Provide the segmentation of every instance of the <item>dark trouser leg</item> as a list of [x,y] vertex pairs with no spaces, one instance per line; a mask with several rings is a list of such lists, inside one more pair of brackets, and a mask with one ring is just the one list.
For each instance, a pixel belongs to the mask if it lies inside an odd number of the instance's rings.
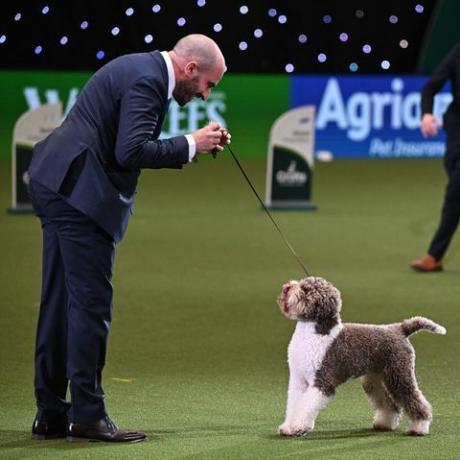
[[96,420],[106,415],[103,399],[104,395],[101,383],[101,375],[105,362],[107,339],[111,321],[112,305],[112,291],[111,278],[115,244],[109,236],[83,215],[78,218],[61,224],[59,233],[64,262],[66,269],[66,282],[69,298],[68,321],[68,345],[67,375],[71,382],[70,386],[72,403],[68,420],[75,422],[88,422]]
[[447,250],[453,236],[458,226],[460,218],[460,161],[454,162],[446,157],[446,168],[449,176],[449,180],[446,188],[443,207],[442,209],[440,222],[429,248],[428,253],[433,256],[437,261],[441,260]]

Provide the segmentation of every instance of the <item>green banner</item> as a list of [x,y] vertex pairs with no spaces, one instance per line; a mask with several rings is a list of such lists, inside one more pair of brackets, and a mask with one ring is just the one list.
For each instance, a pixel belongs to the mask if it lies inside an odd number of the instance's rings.
[[[175,104],[171,104],[169,115],[165,121],[163,128],[165,136],[191,132],[209,121],[218,121],[228,127],[232,134],[232,143],[239,154],[248,158],[262,158],[266,156],[268,139],[271,126],[275,119],[289,108],[289,76],[241,75],[226,75],[207,101],[195,100],[182,109]],[[62,101],[64,113],[68,112],[75,101],[79,92],[91,74],[86,72],[55,72],[0,71],[0,160],[10,159],[12,134],[16,120],[26,111],[46,103]]]

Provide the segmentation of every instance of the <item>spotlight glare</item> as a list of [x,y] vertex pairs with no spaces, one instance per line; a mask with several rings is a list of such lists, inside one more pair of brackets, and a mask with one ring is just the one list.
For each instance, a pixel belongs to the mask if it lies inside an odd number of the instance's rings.
[[16,22],[20,20],[22,16],[22,14],[18,12],[14,17],[14,19]]
[[197,6],[200,7],[204,7],[206,4],[206,0],[197,0]]
[[186,19],[184,17],[180,17],[177,21],[177,25],[180,27],[183,27],[186,23]]
[[292,63],[288,63],[285,67],[285,71],[288,73],[292,73],[294,70],[294,65]]
[[322,53],[320,53],[317,58],[320,63],[322,63],[326,62],[327,58],[326,54]]
[[222,31],[222,27],[223,28],[221,24],[220,23],[216,23],[215,25],[214,23],[213,29],[215,32],[219,32]]
[[307,36],[304,34],[300,34],[298,38],[299,43],[304,44],[307,42]]
[[260,28],[254,30],[254,36],[257,38],[261,38],[263,36],[263,32]]
[[42,14],[45,15],[50,11],[50,10],[49,6],[44,6],[42,9]]
[[273,18],[274,17],[277,15],[277,10],[274,8],[270,8],[268,11],[268,15]]
[[87,29],[89,25],[88,21],[84,21],[80,24],[80,28],[83,30]]
[[332,18],[331,15],[327,15],[323,16],[323,22],[326,24],[328,24],[332,22]]
[[278,18],[278,22],[281,24],[285,24],[287,21],[287,17],[284,15],[280,15]]
[[356,72],[358,69],[358,64],[354,62],[352,62],[349,66],[349,70],[352,72]]
[[240,13],[244,15],[248,13],[249,9],[246,5],[242,5],[239,9]]
[[404,49],[408,47],[409,45],[408,41],[404,39],[403,39],[399,42],[399,46]]
[[4,34],[0,36],[0,44],[2,44],[6,42],[6,34],[5,36]]
[[389,22],[393,24],[394,24],[398,23],[398,19],[399,20],[397,16],[395,15],[391,15],[389,18]]
[[344,42],[348,41],[349,36],[348,35],[348,34],[344,32],[339,35],[339,37],[340,41]]
[[363,10],[361,9],[359,9],[355,11],[355,15],[358,19],[362,19],[363,18],[365,14]]
[[243,41],[242,40],[239,44],[239,48],[242,52],[243,51],[247,50],[248,46],[247,42]]
[[418,3],[415,7],[415,11],[420,14],[424,12],[424,8],[423,5],[419,4]]
[[126,9],[125,14],[125,15],[129,17],[133,15],[134,13],[134,9],[131,7],[130,7]]
[[149,44],[150,43],[153,41],[153,36],[151,34],[147,34],[144,38],[145,43]]
[[105,56],[105,52],[103,50],[99,50],[96,55],[96,57],[98,60],[102,60]]
[[387,60],[383,60],[381,63],[381,68],[385,70],[388,70],[390,67],[390,62]]
[[365,44],[362,48],[362,51],[366,54],[370,54],[372,50],[372,48],[369,44]]
[[43,47],[40,45],[39,45],[35,48],[34,52],[37,56],[38,55],[43,51]]
[[60,44],[62,45],[66,45],[68,42],[68,37],[66,36],[62,36],[60,40]]
[[116,26],[112,28],[111,33],[113,36],[117,36],[120,32],[120,28]]
[[154,6],[153,4],[152,11],[154,13],[159,13],[161,9],[161,5],[157,4],[155,4]]

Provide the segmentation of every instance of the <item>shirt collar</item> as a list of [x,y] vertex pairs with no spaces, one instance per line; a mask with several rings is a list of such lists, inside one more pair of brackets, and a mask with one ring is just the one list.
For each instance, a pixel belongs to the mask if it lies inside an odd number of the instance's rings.
[[165,61],[167,67],[168,77],[168,99],[171,99],[173,94],[174,89],[176,84],[175,77],[172,60],[171,59],[168,52],[166,51],[162,51],[161,54],[163,57]]

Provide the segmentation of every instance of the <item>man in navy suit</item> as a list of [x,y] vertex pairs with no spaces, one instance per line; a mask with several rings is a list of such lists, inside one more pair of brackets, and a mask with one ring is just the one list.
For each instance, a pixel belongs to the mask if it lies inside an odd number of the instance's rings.
[[[38,410],[32,429],[33,437],[37,439],[64,437],[71,441],[99,440],[119,442],[144,440],[146,434],[122,430],[109,418],[105,410],[101,379],[112,312],[112,268],[116,244],[123,238],[133,204],[138,177],[142,168],[181,168],[197,155],[220,151],[230,140],[230,134],[215,122],[188,135],[159,140],[162,124],[172,96],[182,107],[194,97],[207,99],[212,89],[221,79],[226,69],[224,57],[216,43],[205,35],[190,35],[181,39],[171,51],[131,54],[114,59],[95,73],[82,90],[75,105],[60,127],[36,146],[29,170],[31,200],[43,229],[43,263],[42,292],[36,342],[35,367],[35,392]],[[66,401],[67,388],[70,383],[71,403]]]

